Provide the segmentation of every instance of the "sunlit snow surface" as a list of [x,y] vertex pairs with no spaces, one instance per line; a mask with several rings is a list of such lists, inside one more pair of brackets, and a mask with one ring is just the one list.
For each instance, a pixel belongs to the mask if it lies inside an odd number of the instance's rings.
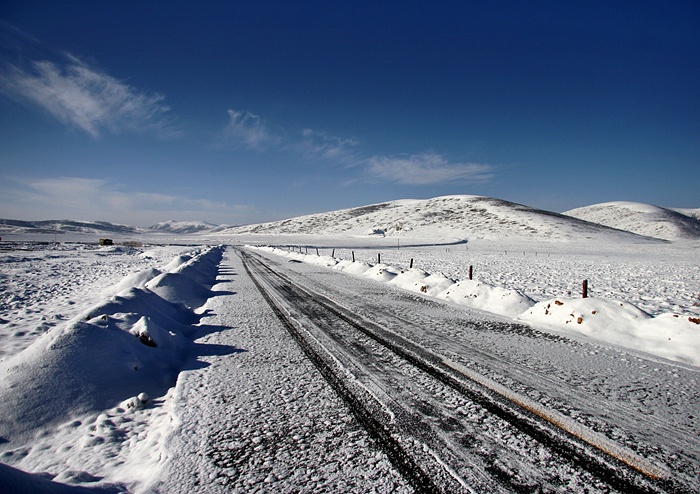
[[[309,256],[308,249],[262,247],[267,251],[306,262],[317,263],[477,309],[525,321],[539,328],[579,335],[695,365],[700,365],[700,267],[697,262],[698,250],[695,243],[655,246],[611,246],[580,248],[555,244],[509,244],[501,242],[457,245],[427,248],[414,247],[377,250],[373,253],[363,249],[355,254],[355,262],[318,255],[314,246]],[[352,258],[353,251],[332,248],[330,254]],[[587,299],[582,298],[583,280],[588,280]],[[472,266],[472,280],[468,279],[469,266]],[[367,258],[374,254],[375,265]]]
[[699,210],[674,210],[642,203],[618,201],[592,205],[574,209],[563,213],[566,215],[607,226],[636,233],[642,235],[669,240],[688,239],[697,239],[700,235],[700,222],[697,216]]
[[[142,492],[160,485],[173,487],[163,478],[179,478],[168,459],[189,460],[196,466],[181,471],[183,478],[205,483],[212,492],[227,482],[285,485],[290,488],[344,489],[359,492],[371,486],[381,490],[408,489],[382,454],[368,451],[366,434],[357,429],[307,361],[296,354],[288,355],[300,375],[278,383],[271,368],[281,362],[252,357],[273,350],[277,356],[293,351],[265,332],[274,323],[249,283],[238,273],[216,273],[223,249],[184,245],[104,248],[76,243],[56,246],[36,245],[0,252],[0,438],[0,462],[28,472],[46,472],[45,477],[61,483]],[[221,242],[277,246],[275,252],[288,258],[321,265],[336,276],[360,276],[473,309],[527,322],[537,328],[602,342],[695,366],[700,365],[700,326],[693,321],[700,317],[700,246],[696,241],[667,244],[544,244],[487,240],[425,246],[425,239],[371,237],[245,236],[210,238],[212,246]],[[240,471],[235,480],[225,479],[201,466],[217,460],[213,451],[186,451],[185,438],[203,424],[233,451],[238,440],[253,448],[273,438],[286,446],[269,463],[298,454],[297,468],[283,473],[261,463],[258,472],[268,472],[260,479],[252,470]],[[197,369],[213,366],[225,355],[236,355],[240,366],[228,372],[244,381],[223,383],[206,382]],[[225,399],[246,412],[233,418],[216,411]],[[320,454],[330,466],[324,476],[310,468]],[[0,478],[19,478],[23,473],[2,468]],[[581,300],[581,281],[588,279],[589,299]],[[342,484],[344,477],[363,478],[359,485]],[[234,344],[223,344],[218,335],[233,334]],[[270,408],[269,390],[278,392],[275,408]],[[226,432],[231,427],[247,431],[239,437]],[[294,379],[303,379],[311,388],[298,389]],[[213,399],[211,390],[232,390]],[[294,428],[286,435],[275,422]],[[155,348],[145,345],[147,335],[158,344]],[[137,397],[144,391],[150,396],[145,403]],[[333,408],[333,421],[323,418]],[[471,265],[475,279],[467,280]],[[230,298],[234,305],[220,306]]]

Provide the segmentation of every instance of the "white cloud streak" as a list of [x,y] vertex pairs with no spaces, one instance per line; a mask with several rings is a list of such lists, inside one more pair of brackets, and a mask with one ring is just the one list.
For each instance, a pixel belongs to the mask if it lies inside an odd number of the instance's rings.
[[493,178],[494,169],[491,165],[472,163],[453,163],[445,159],[443,155],[433,152],[426,152],[418,154],[395,156],[373,156],[366,161],[365,171],[371,179],[405,185],[427,185],[442,184],[450,182],[471,183],[481,183],[486,182]]
[[310,129],[304,129],[302,133],[302,140],[297,147],[305,157],[318,158],[330,161],[344,163],[351,163],[358,160],[355,149],[359,142],[353,138],[342,138],[328,134],[324,132]]
[[[495,170],[493,166],[487,164],[456,162],[449,161],[442,154],[432,151],[417,154],[388,156],[382,155],[375,155],[368,158],[357,150],[359,143],[355,138],[342,138],[320,131],[307,128],[302,131],[301,136],[289,137],[282,132],[276,133],[271,132],[268,125],[260,116],[248,111],[228,110],[230,120],[224,131],[223,144],[236,144],[260,151],[290,151],[310,161],[319,161],[362,170],[365,180],[415,186],[455,183],[485,183],[493,178]],[[349,183],[358,182],[352,179]]]
[[46,60],[32,62],[27,70],[10,64],[3,68],[0,74],[0,91],[17,100],[27,102],[46,111],[62,122],[76,127],[97,139],[105,130],[115,133],[126,131],[137,132],[152,132],[162,138],[177,137],[180,133],[169,116],[169,107],[164,104],[164,96],[157,94],[148,94],[130,86],[101,71],[89,66],[75,57],[68,55],[66,63],[62,65]]
[[260,116],[248,111],[238,111],[230,109],[228,110],[229,122],[224,131],[224,144],[242,145],[251,149],[262,151],[279,144],[281,139],[273,134],[266,123]]

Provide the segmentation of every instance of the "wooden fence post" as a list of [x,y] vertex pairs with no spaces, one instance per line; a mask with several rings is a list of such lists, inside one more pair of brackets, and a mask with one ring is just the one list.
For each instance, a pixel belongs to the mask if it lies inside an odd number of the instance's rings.
[[330,257],[334,258],[335,256],[335,249],[332,250],[332,256]]
[[473,266],[471,265],[469,266],[469,270],[468,277],[469,275],[469,280],[472,280],[473,278]]
[[318,247],[316,247],[316,253],[318,257],[320,255],[318,249]]
[[377,255],[377,263],[380,264],[381,264],[381,257],[379,252]]
[[412,269],[413,267],[413,263],[414,259],[412,257],[410,260],[410,264],[409,269]]
[[352,260],[353,264],[355,262],[355,258],[354,251],[351,251],[352,255]]
[[583,280],[582,287],[582,298],[587,298],[588,296],[588,280]]

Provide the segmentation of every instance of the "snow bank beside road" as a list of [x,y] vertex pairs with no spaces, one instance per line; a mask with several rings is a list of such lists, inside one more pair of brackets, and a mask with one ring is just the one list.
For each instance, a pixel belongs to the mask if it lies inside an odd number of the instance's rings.
[[573,299],[567,298],[559,298],[540,302],[520,316],[519,319],[539,328],[545,328],[588,336],[594,339],[678,361],[700,366],[700,320],[686,316],[681,316],[668,313],[653,317],[632,304],[620,301],[600,298]]
[[535,303],[532,299],[514,290],[491,285],[474,280],[463,280],[455,284],[436,296],[460,304],[468,305],[474,308],[506,316],[512,317],[521,313]]
[[405,269],[385,264],[372,264],[335,259],[329,256],[317,256],[288,251],[272,247],[251,247],[285,257],[291,260],[324,266],[348,273],[391,284],[403,289],[449,300],[455,303],[505,316],[515,317],[536,303],[533,300],[517,291],[470,280],[458,282],[440,273],[431,273],[415,268]]
[[440,273],[429,273],[417,268],[405,269],[385,264],[369,264],[364,262],[340,261],[328,256],[320,256],[304,254],[271,247],[251,247],[285,257],[291,260],[319,265],[383,282],[411,291],[450,300],[455,303],[505,316],[515,317],[536,302],[517,291],[469,280],[458,282]]
[[[223,253],[222,246],[198,251],[189,258],[179,258],[165,274],[151,268],[129,276],[116,286],[121,291],[44,334],[29,347],[0,364],[0,437],[4,439],[0,460],[27,471],[66,471],[65,464],[78,470],[74,480],[79,483],[86,465],[94,467],[93,474],[108,464],[116,468],[142,469],[147,473],[162,461],[157,440],[147,438],[148,434],[164,435],[169,423],[166,407],[147,411],[151,415],[164,417],[163,427],[153,427],[150,420],[129,416],[157,397],[163,397],[175,383],[177,376],[194,352],[195,346],[189,337],[195,329],[192,325],[200,319],[194,311],[203,294],[208,295],[216,280],[217,267]],[[66,440],[42,443],[43,432],[49,429]],[[132,471],[126,478],[135,479]]]
[[540,328],[589,337],[599,341],[640,351],[679,362],[700,366],[700,319],[692,317],[666,313],[653,317],[634,305],[624,301],[600,298],[573,299],[561,298],[538,302],[515,290],[489,284],[476,280],[466,280],[456,281],[440,273],[432,274],[419,269],[404,269],[385,264],[372,265],[367,263],[344,260],[339,261],[331,257],[304,254],[271,247],[255,247],[261,250],[297,261],[316,264],[391,284],[410,291],[419,292],[466,306],[519,320]]

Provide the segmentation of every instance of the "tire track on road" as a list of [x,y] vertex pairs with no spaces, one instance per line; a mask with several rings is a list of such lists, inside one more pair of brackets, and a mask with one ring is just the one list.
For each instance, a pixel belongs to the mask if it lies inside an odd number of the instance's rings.
[[[667,472],[633,453],[620,448],[610,451],[612,445],[597,440],[585,432],[562,429],[560,421],[553,419],[551,413],[528,406],[521,400],[511,400],[513,394],[489,387],[450,362],[419,347],[393,333],[355,316],[325,297],[308,292],[248,253],[240,252],[248,270],[249,263],[255,264],[255,274],[250,274],[267,300],[304,350],[356,414],[365,417],[362,422],[370,421],[375,434],[391,450],[397,445],[388,439],[392,437],[385,424],[376,421],[364,400],[352,395],[353,390],[344,383],[344,379],[315,346],[309,343],[309,339],[293,320],[265,290],[276,290],[276,295],[291,305],[305,303],[321,306],[338,320],[343,321],[422,371],[467,397],[561,456],[561,452],[572,462],[617,489],[627,492],[683,492],[682,488],[669,481]],[[394,458],[400,471],[412,470],[409,453],[402,453]],[[414,481],[418,490],[436,487],[426,480],[424,471]],[[262,278],[269,284],[264,288],[257,278]]]

